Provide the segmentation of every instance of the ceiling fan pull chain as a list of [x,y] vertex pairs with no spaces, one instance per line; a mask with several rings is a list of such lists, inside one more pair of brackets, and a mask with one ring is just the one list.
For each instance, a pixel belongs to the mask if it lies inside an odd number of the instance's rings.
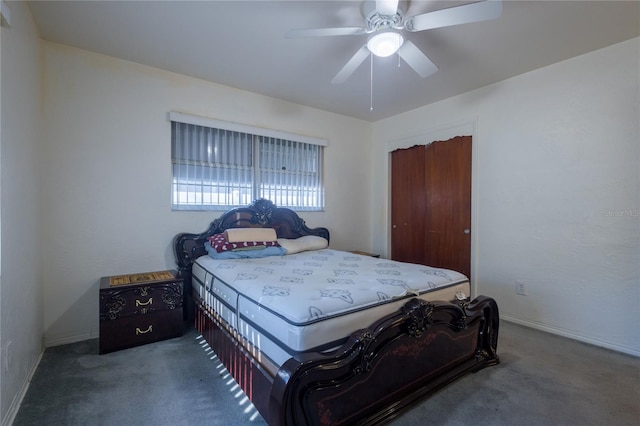
[[373,57],[373,53],[370,53],[370,111],[373,111]]

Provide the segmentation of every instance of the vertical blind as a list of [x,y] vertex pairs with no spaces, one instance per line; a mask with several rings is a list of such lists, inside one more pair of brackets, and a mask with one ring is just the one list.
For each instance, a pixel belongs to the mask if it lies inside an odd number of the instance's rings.
[[281,138],[279,132],[271,132],[277,137],[171,120],[173,169],[172,208],[179,210],[207,210],[248,204],[256,198],[267,198],[279,206],[300,210],[322,210],[324,206],[324,191],[322,182],[323,156],[323,145]]

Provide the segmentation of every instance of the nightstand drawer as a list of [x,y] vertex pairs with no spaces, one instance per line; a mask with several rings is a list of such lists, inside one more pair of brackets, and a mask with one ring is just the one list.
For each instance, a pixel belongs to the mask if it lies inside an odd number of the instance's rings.
[[169,282],[165,283],[148,285],[139,285],[134,287],[112,288],[107,291],[100,292],[100,320],[112,320],[131,315],[141,315],[164,310],[172,310],[182,306],[182,282]]
[[100,332],[99,351],[101,354],[180,336],[183,334],[183,327],[182,308],[161,311],[144,315],[133,315],[121,317],[115,320],[103,321],[100,322]]

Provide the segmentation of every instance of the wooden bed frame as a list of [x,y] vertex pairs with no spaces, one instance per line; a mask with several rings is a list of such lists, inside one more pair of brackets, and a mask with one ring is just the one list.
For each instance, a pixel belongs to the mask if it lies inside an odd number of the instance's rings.
[[499,322],[498,307],[493,299],[481,295],[471,302],[428,302],[411,298],[398,312],[381,318],[368,328],[354,332],[342,347],[328,354],[306,354],[294,357],[285,362],[275,374],[271,374],[257,360],[255,350],[221,319],[191,289],[191,266],[197,258],[206,254],[203,244],[207,237],[230,228],[247,227],[273,227],[280,238],[295,238],[306,235],[317,235],[330,239],[327,228],[308,228],[303,220],[292,210],[277,207],[268,200],[258,200],[249,206],[231,209],[212,222],[206,231],[200,234],[180,233],[174,239],[175,256],[185,285],[185,312],[247,395],[269,425],[306,425],[377,424],[392,419],[410,406],[464,375],[498,363],[497,346]]

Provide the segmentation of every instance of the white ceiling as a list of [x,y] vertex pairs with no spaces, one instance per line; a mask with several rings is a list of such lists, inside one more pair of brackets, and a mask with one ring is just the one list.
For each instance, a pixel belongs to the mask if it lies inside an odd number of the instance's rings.
[[[344,84],[332,85],[331,80],[347,61],[366,41],[367,35],[288,39],[284,37],[288,29],[352,26],[363,26],[362,1],[115,1],[49,1],[29,1],[30,9],[43,39],[84,49],[296,103],[373,122],[400,113],[640,35],[640,1],[504,1],[502,16],[496,20],[412,33],[407,35],[440,69],[432,76],[421,78],[403,62],[398,70],[398,56],[373,61],[373,111],[370,111],[371,92],[370,65],[366,60]],[[472,2],[468,1],[425,1],[411,0],[407,16]]]

